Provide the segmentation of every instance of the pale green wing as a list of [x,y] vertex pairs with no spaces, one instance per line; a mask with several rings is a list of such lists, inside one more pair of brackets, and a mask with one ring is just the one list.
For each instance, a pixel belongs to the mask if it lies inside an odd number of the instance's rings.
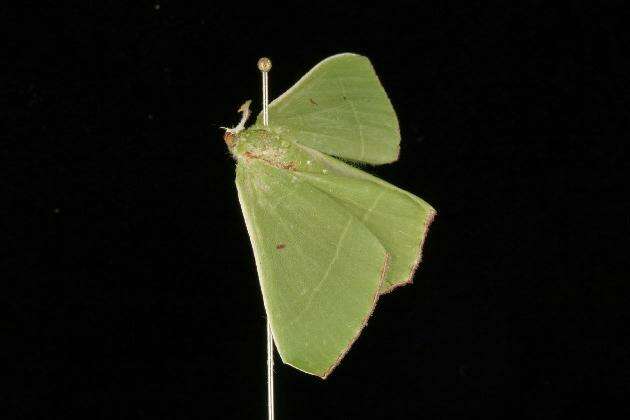
[[411,282],[413,275],[421,260],[423,246],[430,225],[436,213],[430,205],[418,197],[369,174],[338,160],[308,148],[301,147],[309,156],[311,172],[296,172],[296,174],[340,202],[374,234],[385,248],[390,256],[389,269],[381,287],[381,293],[386,293],[397,287]]
[[345,53],[332,56],[319,63],[305,75],[293,86],[269,105],[269,120],[273,126],[282,127],[291,133],[291,137],[298,139],[299,143],[331,155],[346,159],[374,164],[390,163],[397,160],[399,153],[400,133],[396,114],[368,58],[357,54]]
[[381,293],[387,292],[394,288],[411,282],[413,274],[421,259],[422,247],[435,212],[429,205],[419,199],[415,199],[391,186],[360,179],[330,175],[300,173],[300,176],[338,200],[377,237],[390,255],[390,266],[381,288]]
[[252,158],[248,163],[238,162],[236,182],[240,201],[253,248],[265,306],[279,354],[284,362],[310,374],[325,377],[331,372],[360,333],[375,305],[387,267],[388,255],[379,241],[353,214],[331,197],[290,171],[275,168]]

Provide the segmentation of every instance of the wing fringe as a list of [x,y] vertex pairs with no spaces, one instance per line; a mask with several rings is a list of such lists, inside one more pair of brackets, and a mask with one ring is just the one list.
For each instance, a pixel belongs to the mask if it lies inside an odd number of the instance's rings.
[[420,264],[422,260],[422,256],[424,245],[426,242],[426,238],[428,235],[429,229],[435,218],[437,213],[433,208],[425,218],[424,223],[424,233],[420,240],[420,244],[417,256],[412,267],[409,275],[407,279],[403,282],[395,284],[385,290],[381,291],[381,295],[388,294],[398,288],[409,284],[413,284],[413,277]]
[[376,289],[373,299],[372,307],[364,319],[361,325],[356,333],[347,346],[338,357],[332,366],[329,367],[320,378],[325,380],[340,363],[361,334],[363,330],[367,325],[367,323],[374,311],[380,295],[380,289],[383,283],[383,281],[389,269],[390,254],[386,250],[384,261],[380,271],[380,275],[378,287]]

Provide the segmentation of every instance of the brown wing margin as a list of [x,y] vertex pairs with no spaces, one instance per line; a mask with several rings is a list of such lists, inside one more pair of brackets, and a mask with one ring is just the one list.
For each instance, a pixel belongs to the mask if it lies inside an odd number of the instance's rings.
[[380,294],[380,288],[387,273],[389,266],[390,255],[386,252],[384,261],[380,273],[378,288],[376,288],[371,309],[364,319],[360,327],[345,349],[342,352],[334,363],[321,377],[324,381],[340,363],[359,337],[366,326],[369,319],[375,310]]

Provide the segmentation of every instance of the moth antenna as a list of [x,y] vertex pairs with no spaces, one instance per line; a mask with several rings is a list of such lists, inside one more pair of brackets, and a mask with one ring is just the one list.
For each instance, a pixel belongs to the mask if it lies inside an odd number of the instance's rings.
[[246,122],[251,114],[251,112],[249,108],[252,100],[248,100],[242,104],[237,111],[242,114],[241,119],[238,125],[234,128],[220,127],[226,131],[226,133],[235,134],[243,130]]

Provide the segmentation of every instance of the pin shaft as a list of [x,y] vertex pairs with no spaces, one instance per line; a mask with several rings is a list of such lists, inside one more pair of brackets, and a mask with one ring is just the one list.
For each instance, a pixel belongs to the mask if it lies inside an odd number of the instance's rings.
[[[267,390],[268,412],[268,420],[274,420],[274,375],[273,371],[274,357],[274,344],[271,326],[267,318]],[[268,127],[268,74],[271,67],[271,62],[267,57],[262,57],[258,62],[258,67],[262,75],[262,94],[263,116],[263,125]]]

